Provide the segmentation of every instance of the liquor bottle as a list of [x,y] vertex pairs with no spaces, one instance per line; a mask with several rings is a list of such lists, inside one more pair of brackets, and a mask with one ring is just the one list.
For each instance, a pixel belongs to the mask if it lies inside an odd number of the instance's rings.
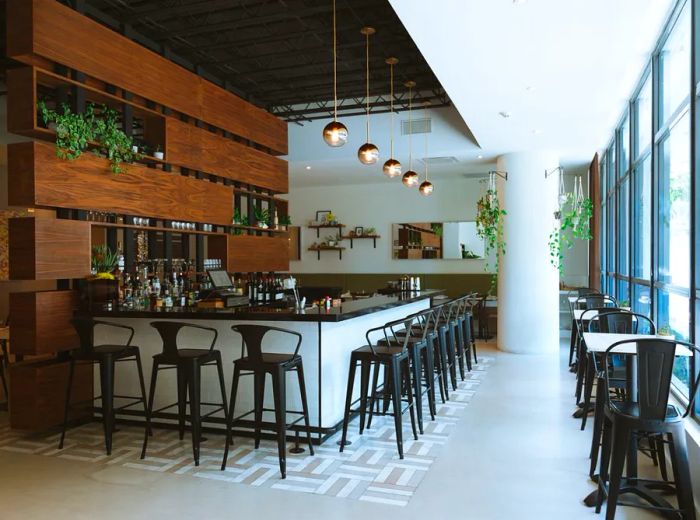
[[254,291],[253,287],[254,287],[251,274],[249,273],[247,278],[246,287],[246,293],[250,302],[254,301]]
[[259,280],[258,284],[258,288],[256,300],[259,304],[264,302],[264,288],[262,275],[261,274]]

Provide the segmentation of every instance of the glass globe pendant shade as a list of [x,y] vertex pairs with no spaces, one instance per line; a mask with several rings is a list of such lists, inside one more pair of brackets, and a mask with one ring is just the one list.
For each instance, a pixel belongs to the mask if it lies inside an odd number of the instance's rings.
[[383,166],[383,173],[390,178],[394,178],[401,175],[401,166],[400,162],[392,158],[391,158],[385,162]]
[[410,170],[403,174],[402,183],[407,187],[412,188],[417,186],[419,182],[419,175],[414,171]]
[[372,165],[378,162],[379,156],[379,150],[374,144],[370,143],[364,143],[358,150],[358,158],[362,164],[368,165]]
[[325,142],[332,147],[340,147],[347,143],[348,137],[348,131],[344,124],[337,121],[333,121],[326,125],[323,131],[323,137]]
[[422,195],[427,196],[432,194],[434,189],[434,187],[432,183],[428,181],[425,181],[419,185],[419,191]]

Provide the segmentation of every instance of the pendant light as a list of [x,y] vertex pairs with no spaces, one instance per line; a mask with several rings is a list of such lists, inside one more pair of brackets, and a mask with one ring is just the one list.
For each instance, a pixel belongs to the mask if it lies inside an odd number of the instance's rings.
[[[425,156],[424,160],[425,166],[425,181],[419,185],[419,191],[422,195],[427,196],[431,195],[434,190],[434,186],[428,179],[428,134],[426,131],[425,136]],[[424,110],[426,122],[428,119],[428,113],[427,115],[428,106],[430,106],[430,102],[426,101],[424,104]]]
[[399,61],[396,57],[391,57],[384,60],[390,67],[390,122],[391,126],[390,133],[390,158],[383,164],[383,173],[390,178],[394,178],[401,175],[401,165],[399,161],[393,158],[394,156],[394,89],[393,91],[394,81],[393,68]]
[[419,176],[412,168],[412,89],[417,84],[413,81],[408,81],[404,84],[409,90],[409,133],[409,170],[405,172],[402,178],[403,184],[407,187],[412,188],[417,186],[419,182]]
[[366,142],[358,150],[358,158],[360,162],[366,165],[372,165],[378,162],[379,156],[379,151],[377,147],[370,142],[370,110],[369,87],[369,36],[374,34],[376,32],[374,28],[370,27],[362,27],[361,32],[366,37],[366,114],[367,118],[366,123]]
[[345,145],[348,139],[348,131],[345,125],[337,120],[337,47],[336,24],[336,2],[333,0],[333,79],[334,101],[334,117],[333,121],[327,124],[323,131],[323,137],[325,142],[332,147],[339,147]]

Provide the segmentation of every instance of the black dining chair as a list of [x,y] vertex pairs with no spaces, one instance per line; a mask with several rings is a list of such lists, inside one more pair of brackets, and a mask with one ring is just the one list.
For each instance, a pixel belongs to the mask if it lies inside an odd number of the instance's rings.
[[[147,421],[150,427],[150,419],[152,415],[173,407],[178,406],[178,422],[180,439],[184,439],[187,405],[189,403],[193,458],[196,466],[200,463],[201,424],[202,420],[221,411],[227,416],[227,406],[221,352],[214,349],[218,336],[218,331],[214,328],[176,321],[154,321],[149,324],[158,331],[162,341],[162,352],[153,356],[153,363],[149,394]],[[158,373],[166,369],[175,369],[177,373],[177,402],[160,408],[154,412],[153,409]],[[209,403],[201,401],[201,369],[208,366],[216,366],[222,403]],[[179,334],[186,329],[193,331],[202,331],[213,336],[210,345],[199,345],[200,339],[192,340],[198,343],[193,347],[182,348],[178,341]],[[145,458],[150,430],[144,437],[141,458]],[[202,415],[201,410],[202,405],[214,407],[209,413]]]
[[[0,339],[0,381],[2,384],[4,400],[6,401],[2,404],[6,407],[9,406],[9,393],[7,381],[7,373],[9,365],[9,357],[7,343],[7,339]],[[5,328],[9,326],[9,316],[0,325],[1,328]]]
[[[243,324],[231,326],[231,329],[241,335],[242,339],[241,357],[234,361],[234,368],[229,411],[226,427],[226,441],[221,470],[225,470],[230,446],[232,442],[232,428],[236,422],[253,413],[255,433],[255,449],[259,448],[261,431],[263,427],[263,411],[275,412],[275,422],[272,430],[276,433],[277,441],[279,466],[282,480],[286,478],[286,434],[288,429],[295,427],[297,422],[303,419],[308,446],[310,454],[315,455],[311,439],[309,415],[303,368],[303,360],[299,352],[302,342],[302,335],[295,331],[271,326]],[[254,409],[236,417],[234,413],[239,382],[242,375],[254,375]],[[266,335],[271,332],[280,334],[296,342],[293,353],[276,353],[263,351],[263,341]],[[296,372],[299,387],[302,411],[288,410],[286,402],[286,374]],[[267,375],[271,376],[275,408],[270,409],[264,408],[265,387]],[[299,418],[291,423],[287,423],[287,414],[299,415]]]
[[[636,380],[628,380],[629,391],[623,399],[613,399],[609,393],[605,394],[604,420],[602,446],[596,512],[601,511],[603,501],[607,498],[606,520],[614,519],[617,505],[640,505],[636,503],[623,503],[618,500],[621,494],[631,492],[648,502],[641,507],[659,510],[667,515],[677,513],[684,519],[695,519],[695,514],[692,485],[687,450],[684,420],[693,409],[700,376],[695,376],[690,383],[689,403],[683,409],[669,402],[675,357],[679,353],[687,355],[692,368],[699,350],[692,344],[683,341],[650,338],[622,341],[612,344],[603,355],[602,366],[608,366],[613,356],[624,353],[637,364]],[[628,458],[636,455],[637,436],[641,433],[667,437],[662,442],[669,447],[674,477],[674,483],[639,478],[634,470],[636,464]],[[674,507],[660,494],[659,490],[675,492],[679,507]],[[603,371],[605,382],[609,386],[611,382],[607,371]],[[623,480],[623,470],[627,459],[627,475]]]
[[[575,307],[574,302],[579,298],[584,296],[602,294],[596,289],[581,287],[568,291],[567,298],[571,315],[572,325],[572,331],[570,339],[570,344],[569,359],[568,363],[570,367],[574,365],[575,359],[577,340],[575,321],[573,311]],[[571,299],[575,298],[573,303]]]

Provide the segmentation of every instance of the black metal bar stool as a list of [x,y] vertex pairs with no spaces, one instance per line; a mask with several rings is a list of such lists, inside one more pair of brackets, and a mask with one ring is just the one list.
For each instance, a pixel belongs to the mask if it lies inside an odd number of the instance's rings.
[[[399,329],[395,326],[390,326],[391,335],[386,339],[380,339],[377,344],[383,346],[402,346],[406,340],[410,364],[412,371],[412,379],[417,420],[420,434],[424,434],[422,402],[423,395],[427,395],[429,412],[432,420],[435,420],[436,408],[435,380],[441,376],[435,372],[434,353],[434,348],[428,337],[429,333],[430,319],[434,311],[429,309],[410,316],[418,323],[409,329]],[[370,404],[370,412],[367,427],[371,427],[374,405],[377,401],[375,395],[378,390],[378,382],[379,370],[375,370],[373,377],[372,396]],[[385,370],[385,385],[388,389],[388,374]],[[388,399],[386,399],[384,411],[386,412],[388,405]]]
[[455,303],[456,307],[454,320],[455,326],[453,333],[455,336],[455,345],[461,380],[465,381],[465,361],[468,372],[472,370],[470,352],[471,348],[470,344],[465,340],[469,337],[465,331],[465,326],[467,318],[467,296],[466,295],[457,299]]
[[[70,408],[71,390],[76,363],[99,364],[100,369],[101,395],[92,400],[102,399],[102,418],[106,453],[111,456],[112,446],[112,439],[115,423],[115,414],[120,411],[139,403],[143,403],[145,413],[148,418],[148,409],[146,405],[145,389],[139,347],[130,344],[134,335],[134,329],[128,326],[102,321],[98,321],[88,317],[76,317],[70,321],[79,335],[80,348],[70,352],[69,376],[66,392],[64,420],[58,449],[63,449]],[[114,390],[115,362],[136,361],[141,393],[141,397],[115,395]],[[131,332],[125,344],[112,344],[94,345],[94,329],[98,326],[102,326],[126,330]],[[114,409],[114,398],[127,399],[133,402]]]
[[[382,415],[393,415],[394,419],[397,445],[399,457],[404,459],[402,423],[402,414],[409,410],[414,439],[418,439],[409,361],[409,352],[407,348],[410,334],[406,335],[400,346],[393,346],[389,340],[391,326],[397,327],[402,324],[406,330],[410,330],[415,322],[415,316],[410,316],[401,320],[390,322],[382,326],[370,329],[366,332],[367,345],[353,350],[351,356],[346,394],[346,399],[342,435],[339,452],[343,452],[347,439],[347,431],[350,418],[354,413],[352,409],[353,399],[353,389],[357,366],[360,365],[361,373],[360,405],[358,410],[360,417],[360,435],[364,430],[368,399],[370,374],[372,367],[376,372],[382,367],[387,375],[389,388],[384,387],[384,394],[389,395],[392,401],[392,413]],[[372,343],[370,335],[381,332],[385,341],[384,345]],[[405,387],[408,405],[404,410],[402,395]]]
[[443,369],[448,371],[451,384],[453,390],[457,390],[456,332],[457,328],[456,315],[457,309],[456,302],[453,300],[446,303],[441,307],[442,313],[438,320],[437,334],[443,365]]
[[[150,418],[153,413],[158,413],[178,405],[178,418],[180,439],[184,439],[188,394],[189,401],[193,456],[196,467],[200,464],[201,420],[223,410],[225,417],[228,411],[226,396],[221,355],[220,351],[214,349],[218,336],[217,329],[187,323],[170,321],[156,321],[149,324],[160,333],[162,341],[162,352],[153,356],[153,365],[150,385],[147,421],[149,425],[149,430],[144,437],[141,458],[145,459],[150,429]],[[178,402],[153,411],[158,372],[167,369],[177,369],[177,387]],[[217,366],[222,403],[211,403],[201,402],[201,368],[205,366]],[[208,348],[179,348],[177,338],[181,330],[186,328],[202,330],[213,333],[213,340]],[[214,406],[213,410],[205,415],[201,415],[201,405]]]
[[[259,447],[264,411],[273,411],[275,415],[275,431],[277,435],[279,465],[282,479],[286,478],[286,431],[303,419],[305,424],[306,436],[310,454],[315,455],[311,439],[309,416],[303,369],[302,356],[298,354],[302,341],[302,335],[297,332],[276,327],[257,325],[234,325],[231,329],[242,336],[242,356],[234,362],[234,369],[227,426],[226,444],[221,469],[226,469],[229,447],[232,442],[232,429],[234,422],[252,413],[255,413],[255,450]],[[240,375],[254,375],[254,410],[234,418],[235,402]],[[296,348],[292,354],[262,352],[262,340],[270,330],[297,337]],[[300,392],[302,411],[291,411],[286,409],[286,373],[296,370]],[[272,378],[274,401],[274,409],[264,408],[265,379],[268,373]],[[296,414],[302,416],[291,423],[287,423],[286,414]]]
[[[688,365],[694,369],[696,357],[700,350],[692,344],[675,340],[666,340],[654,337],[647,339],[625,340],[612,344],[603,355],[603,367],[609,366],[612,356],[624,353],[630,365],[627,381],[628,389],[624,400],[612,399],[609,394],[605,394],[605,418],[603,429],[602,451],[596,508],[596,513],[600,512],[603,502],[607,497],[606,520],[613,520],[618,505],[640,505],[619,503],[619,496],[624,493],[632,493],[650,503],[639,507],[656,509],[667,514],[674,513],[684,519],[695,519],[695,510],[686,441],[684,420],[693,408],[700,377],[694,376],[690,387],[689,402],[684,411],[669,402],[670,389],[675,358],[680,349],[686,349],[690,357]],[[674,476],[674,483],[638,478],[636,471],[636,462],[638,435],[656,435],[657,442],[664,434],[668,440],[662,442],[669,445]],[[676,492],[678,507],[674,507],[660,495],[659,490]],[[610,387],[609,371],[603,370],[606,387]],[[627,461],[627,475],[622,477],[625,461]]]

